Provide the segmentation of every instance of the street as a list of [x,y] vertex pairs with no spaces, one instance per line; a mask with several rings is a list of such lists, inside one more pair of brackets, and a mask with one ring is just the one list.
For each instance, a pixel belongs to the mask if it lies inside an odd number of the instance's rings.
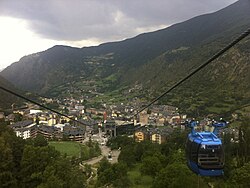
[[[100,131],[100,128],[98,134],[91,135],[90,137],[86,137],[86,138],[82,143],[88,142],[91,137],[92,141],[98,142],[101,150],[101,155],[97,157],[93,158],[83,162],[83,163],[91,165],[98,163],[103,157],[106,157],[112,165],[113,164],[118,162],[118,157],[120,153],[120,151],[118,150],[112,150],[111,152],[111,149],[105,145],[108,139],[103,137],[103,132]],[[109,153],[111,157],[107,157],[109,156]]]
[[99,156],[88,160],[83,162],[83,163],[91,165],[98,163],[103,157],[106,157],[112,165],[113,164],[118,162],[118,157],[120,153],[120,151],[118,150],[112,150],[111,154],[112,158],[110,159],[108,159],[108,155],[110,152],[111,151],[109,147],[105,146],[100,146],[102,154]]

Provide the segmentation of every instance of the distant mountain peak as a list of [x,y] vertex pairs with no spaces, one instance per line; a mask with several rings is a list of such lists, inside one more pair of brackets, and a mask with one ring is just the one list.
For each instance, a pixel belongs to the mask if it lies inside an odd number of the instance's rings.
[[[240,0],[229,6],[214,13],[198,16],[181,23],[175,24],[167,28],[152,32],[141,34],[136,37],[116,42],[105,43],[98,46],[79,48],[61,45],[57,45],[47,50],[26,57],[6,68],[0,74],[17,86],[24,89],[44,93],[49,93],[54,92],[58,85],[67,90],[67,84],[72,82],[80,84],[88,79],[92,81],[98,80],[99,83],[104,80],[112,83],[104,83],[102,87],[111,87],[107,89],[138,83],[149,88],[148,90],[157,91],[167,84],[172,83],[208,58],[233,38],[250,26],[250,0]],[[235,67],[235,73],[247,77],[246,71],[250,67],[244,63],[250,60],[246,59],[250,56],[246,51],[247,47],[243,43],[237,46],[229,54],[222,64],[211,68],[205,74],[206,78],[197,78],[192,81],[200,84],[200,80],[208,84],[219,78],[218,73],[223,67],[228,74],[223,74],[223,81],[229,80],[233,82],[232,85],[241,87],[241,91],[247,91],[242,84],[245,82],[231,72]],[[212,74],[214,79],[209,79]]]

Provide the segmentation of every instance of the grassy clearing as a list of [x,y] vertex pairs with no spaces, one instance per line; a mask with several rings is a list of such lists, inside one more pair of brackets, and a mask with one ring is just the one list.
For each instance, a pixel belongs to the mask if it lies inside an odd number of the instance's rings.
[[141,164],[137,165],[132,169],[129,171],[128,172],[128,176],[131,182],[131,187],[134,188],[148,188],[152,187],[153,180],[152,177],[144,175],[141,174],[139,168],[140,170],[140,165]]
[[67,156],[73,157],[71,156],[79,157],[81,148],[81,145],[79,143],[75,142],[59,141],[51,141],[53,142],[49,142],[50,147],[51,146],[54,146],[56,150],[57,150],[61,153],[63,154],[67,154]]

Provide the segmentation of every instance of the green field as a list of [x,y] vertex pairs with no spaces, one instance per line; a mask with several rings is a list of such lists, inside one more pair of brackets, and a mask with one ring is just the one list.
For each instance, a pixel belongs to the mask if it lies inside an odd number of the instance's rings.
[[63,154],[67,154],[67,156],[72,156],[79,157],[81,148],[80,149],[81,145],[80,144],[76,142],[58,141],[53,141],[49,142],[50,147],[51,146],[54,146],[56,150],[57,150],[61,153]]

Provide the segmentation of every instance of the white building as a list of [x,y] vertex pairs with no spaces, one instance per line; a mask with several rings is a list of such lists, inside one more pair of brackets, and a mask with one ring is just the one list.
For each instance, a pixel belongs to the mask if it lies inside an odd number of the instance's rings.
[[15,131],[16,135],[16,136],[21,137],[24,139],[31,138],[29,137],[33,137],[35,136],[37,131],[36,128],[37,127],[35,123],[32,122],[34,121],[28,120],[24,120],[26,121],[21,121],[11,125],[9,126]]
[[42,110],[30,110],[30,114],[33,114],[42,113]]

